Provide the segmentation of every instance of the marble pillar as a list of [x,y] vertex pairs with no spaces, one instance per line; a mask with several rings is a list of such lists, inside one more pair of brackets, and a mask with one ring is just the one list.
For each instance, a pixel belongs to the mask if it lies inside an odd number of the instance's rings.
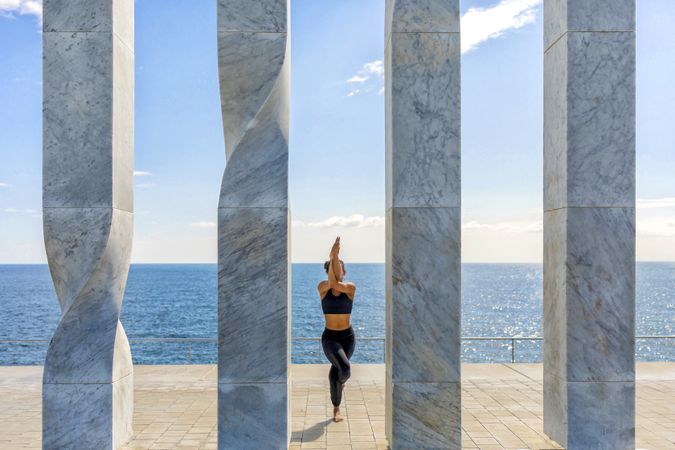
[[218,49],[221,101],[227,161],[220,194],[218,225],[218,354],[218,445],[220,449],[286,449],[289,437],[289,371],[290,339],[288,161],[288,148],[290,77],[290,50],[287,0],[218,0]]
[[634,327],[635,321],[635,0],[546,0],[545,5],[544,226],[544,431],[567,449],[634,449],[635,415]]
[[386,0],[385,82],[386,120],[386,293],[387,340],[385,350],[386,368],[386,423],[388,439],[392,449],[459,449],[461,445],[460,394],[460,198],[460,29],[458,0]]
[[132,434],[133,397],[133,373],[130,349],[119,315],[128,272],[131,249],[133,216],[134,58],[133,0],[45,0],[43,28],[43,213],[46,252],[62,315],[49,346],[44,367],[43,390],[43,449],[87,448],[112,449],[125,443]]

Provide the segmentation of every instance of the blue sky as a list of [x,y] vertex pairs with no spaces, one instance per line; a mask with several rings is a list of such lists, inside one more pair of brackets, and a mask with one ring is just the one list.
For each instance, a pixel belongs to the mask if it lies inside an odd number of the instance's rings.
[[[382,261],[384,257],[384,99],[381,91],[385,0],[294,0],[292,4],[292,93],[290,160],[290,192],[293,223],[292,256],[295,262],[323,260],[334,235],[342,235],[344,259],[355,261]],[[214,262],[216,255],[216,207],[225,161],[218,93],[215,26],[215,0],[136,0],[136,106],[134,262]],[[462,83],[463,257],[465,261],[541,261],[542,150],[542,0],[477,0],[462,2],[463,52]],[[0,0],[0,263],[44,262],[41,216],[41,42],[39,1]],[[672,107],[675,102],[675,45],[670,28],[675,21],[675,3],[670,0],[642,0],[638,2],[638,260],[675,260],[675,134]]]

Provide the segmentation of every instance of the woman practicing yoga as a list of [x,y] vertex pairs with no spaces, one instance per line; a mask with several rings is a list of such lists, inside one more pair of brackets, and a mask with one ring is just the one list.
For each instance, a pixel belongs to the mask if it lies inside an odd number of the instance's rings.
[[325,355],[332,365],[329,374],[330,393],[333,406],[333,416],[335,423],[342,420],[339,406],[341,402],[344,385],[351,375],[351,368],[349,359],[353,354],[355,347],[355,335],[350,323],[350,318],[356,286],[352,283],[342,281],[346,272],[343,261],[339,259],[340,243],[341,238],[337,237],[330,251],[329,261],[325,262],[324,267],[328,276],[328,280],[322,280],[318,286],[321,302],[326,324],[322,337],[322,344]]

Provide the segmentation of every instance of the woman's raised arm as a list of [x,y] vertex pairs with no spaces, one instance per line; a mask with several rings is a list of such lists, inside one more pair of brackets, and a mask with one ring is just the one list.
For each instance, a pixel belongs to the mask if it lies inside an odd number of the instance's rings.
[[344,276],[343,268],[339,260],[340,238],[337,237],[331,251],[329,267],[329,278],[330,288],[340,292],[346,293],[350,299],[354,298],[355,291],[356,287],[354,283],[338,281],[340,279]]

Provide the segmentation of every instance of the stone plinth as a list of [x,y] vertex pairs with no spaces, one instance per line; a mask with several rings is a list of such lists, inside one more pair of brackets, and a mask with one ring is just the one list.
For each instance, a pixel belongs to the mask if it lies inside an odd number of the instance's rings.
[[46,251],[62,314],[46,357],[43,381],[43,448],[117,448],[132,436],[133,397],[133,372],[129,345],[119,317],[129,264],[133,227],[134,48],[133,37],[133,0],[64,1],[45,0],[43,30],[43,214]]
[[290,76],[289,42],[286,0],[218,0],[218,51],[222,112],[227,161],[219,201],[218,232],[219,289],[218,446],[222,449],[286,449],[289,437],[289,385],[288,381],[290,313],[289,286],[288,131]]
[[392,449],[461,448],[460,393],[460,118],[460,57],[459,2],[455,0],[388,0],[387,4],[385,66],[386,121],[386,200],[387,204],[386,267],[387,340],[385,354],[387,369],[387,433]]
[[547,434],[568,449],[635,449],[635,377],[634,364],[635,278],[635,0],[606,1],[602,0],[548,0],[545,5],[544,255],[544,427]]

